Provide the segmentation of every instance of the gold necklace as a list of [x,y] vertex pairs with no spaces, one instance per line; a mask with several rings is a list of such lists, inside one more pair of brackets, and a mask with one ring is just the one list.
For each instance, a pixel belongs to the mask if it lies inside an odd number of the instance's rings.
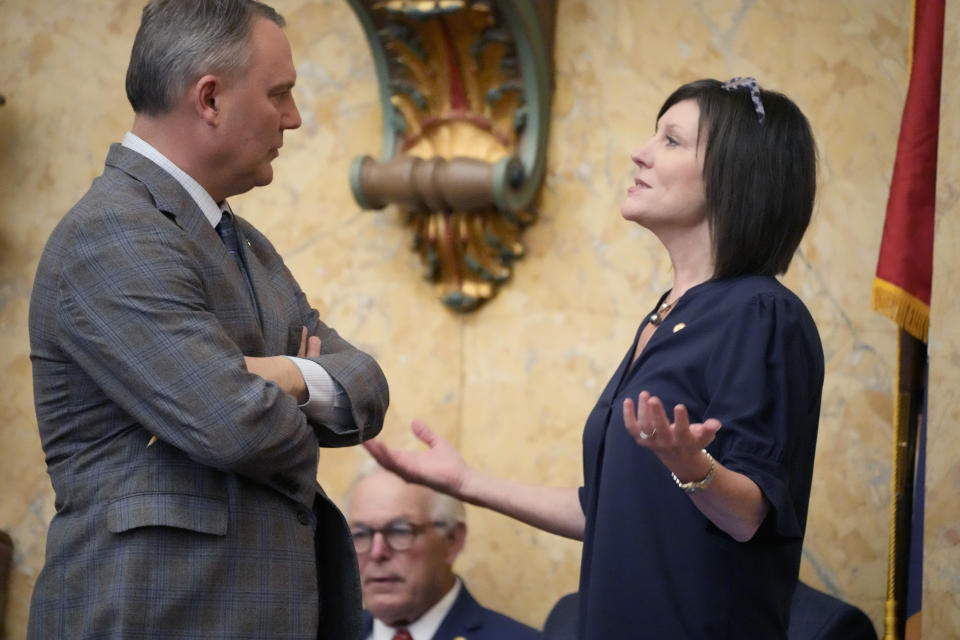
[[676,301],[668,303],[665,300],[654,313],[650,315],[649,322],[650,324],[656,327],[661,324],[674,305]]

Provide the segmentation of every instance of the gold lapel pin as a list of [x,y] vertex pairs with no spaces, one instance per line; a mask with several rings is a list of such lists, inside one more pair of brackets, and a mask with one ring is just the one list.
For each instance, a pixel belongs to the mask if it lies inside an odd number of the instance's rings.
[[678,322],[673,328],[673,333],[676,333],[685,328],[686,324],[682,322]]

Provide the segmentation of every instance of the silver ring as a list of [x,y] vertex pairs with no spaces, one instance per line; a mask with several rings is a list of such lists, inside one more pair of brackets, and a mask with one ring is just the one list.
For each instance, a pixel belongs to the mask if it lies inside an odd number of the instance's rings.
[[639,431],[639,437],[644,440],[647,440],[653,438],[656,433],[657,429],[656,430],[656,426],[651,433],[647,433],[642,430]]

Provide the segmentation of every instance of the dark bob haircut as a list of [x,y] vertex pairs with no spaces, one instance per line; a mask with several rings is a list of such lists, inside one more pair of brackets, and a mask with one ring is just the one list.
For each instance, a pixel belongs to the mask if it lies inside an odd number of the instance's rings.
[[816,148],[809,122],[796,105],[787,97],[777,92],[759,90],[765,116],[761,123],[748,88],[725,90],[720,81],[707,79],[683,85],[667,98],[657,117],[657,121],[673,104],[690,99],[696,100],[700,110],[699,135],[706,137],[703,175],[709,224],[715,260],[714,279],[752,274],[775,276],[786,271],[811,219],[816,189]]

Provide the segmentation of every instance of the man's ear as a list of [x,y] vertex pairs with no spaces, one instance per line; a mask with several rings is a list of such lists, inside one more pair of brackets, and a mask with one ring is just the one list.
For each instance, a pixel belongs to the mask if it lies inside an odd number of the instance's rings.
[[465,522],[457,522],[447,533],[450,543],[447,555],[447,561],[451,566],[456,558],[465,546],[465,542],[467,530]]
[[220,116],[219,101],[223,87],[221,80],[215,75],[208,74],[201,77],[193,84],[192,91],[194,108],[199,116],[205,121],[210,124],[215,124],[218,120]]

